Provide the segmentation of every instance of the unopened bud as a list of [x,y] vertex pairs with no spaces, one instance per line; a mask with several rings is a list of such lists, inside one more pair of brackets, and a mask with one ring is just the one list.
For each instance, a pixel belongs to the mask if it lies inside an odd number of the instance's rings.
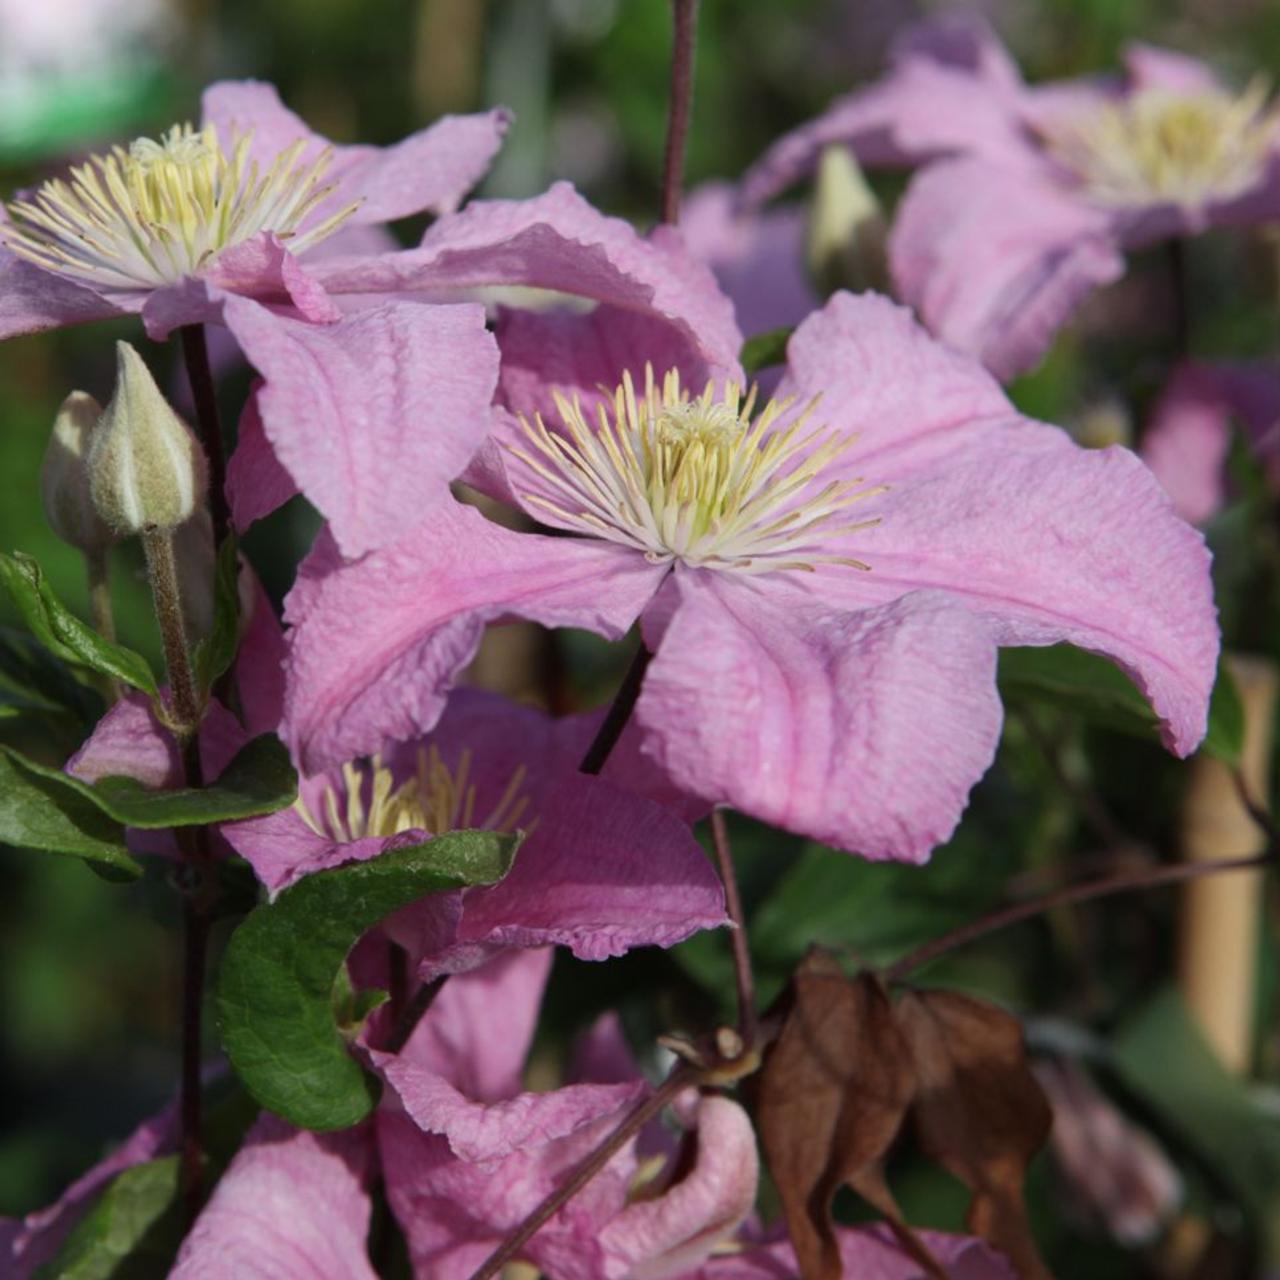
[[830,145],[821,154],[810,212],[806,243],[806,262],[812,278],[824,295],[842,287],[853,290],[884,289],[887,281],[886,248],[887,227],[879,201],[867,183],[851,151],[842,145]]
[[102,518],[121,536],[173,529],[193,515],[206,494],[206,465],[204,455],[190,429],[168,404],[142,359],[127,343],[117,343],[117,379],[115,391],[94,437],[89,458],[90,487],[93,501]]
[[42,492],[46,517],[55,534],[65,542],[88,555],[99,554],[114,541],[114,535],[98,513],[90,494],[87,455],[103,409],[95,398],[83,392],[74,391],[64,400],[55,419],[42,467]]

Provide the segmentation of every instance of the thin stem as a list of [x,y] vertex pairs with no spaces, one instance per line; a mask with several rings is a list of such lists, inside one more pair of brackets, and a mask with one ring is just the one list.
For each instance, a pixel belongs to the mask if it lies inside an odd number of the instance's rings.
[[678,1065],[658,1089],[629,1113],[616,1130],[576,1168],[568,1180],[546,1197],[502,1243],[472,1276],[470,1280],[492,1280],[506,1263],[511,1261],[545,1223],[595,1177],[622,1148],[682,1090],[697,1082],[698,1070],[687,1064]]
[[755,986],[742,903],[735,871],[724,812],[715,808],[710,818],[713,841],[719,871],[725,890],[727,911],[732,924],[731,937],[738,999],[739,1029],[744,1045],[749,1047],[756,1044],[758,1033]]
[[160,632],[169,681],[171,703],[175,721],[174,728],[184,745],[195,736],[201,716],[200,699],[192,666],[181,605],[181,598],[172,533],[168,530],[150,530],[142,535],[156,617]]
[[685,160],[685,149],[691,114],[693,91],[698,0],[672,0],[674,30],[669,99],[668,123],[664,155],[662,193],[662,222],[674,225],[678,221]]
[[230,529],[230,513],[226,495],[226,459],[222,429],[210,364],[204,326],[200,323],[179,328],[183,354],[196,412],[198,433],[209,464],[209,500],[213,526],[215,547],[221,547]]
[[1275,858],[1276,850],[1271,848],[1261,854],[1210,863],[1180,863],[1137,872],[1123,873],[1086,883],[1066,886],[1025,902],[999,909],[927,943],[885,970],[882,976],[889,982],[897,981],[950,951],[991,933],[1057,908],[1115,894],[1179,883],[1219,872],[1254,869],[1265,866]]
[[393,1054],[399,1054],[408,1042],[420,1021],[429,1009],[442,988],[445,980],[443,976],[435,980],[421,984],[411,999],[394,1013],[395,1022],[384,1046],[384,1051]]
[[590,775],[599,775],[629,720],[638,699],[646,672],[652,656],[642,643],[625,675],[606,717],[579,766],[579,772]]

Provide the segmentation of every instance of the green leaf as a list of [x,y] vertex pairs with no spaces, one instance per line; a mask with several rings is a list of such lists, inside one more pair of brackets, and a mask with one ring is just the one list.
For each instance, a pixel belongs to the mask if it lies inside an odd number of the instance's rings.
[[3,626],[0,630],[0,710],[0,714],[30,714],[40,716],[65,716],[85,726],[95,722],[102,715],[103,701],[96,692],[73,678],[65,667],[28,634]]
[[1218,1179],[1232,1198],[1247,1207],[1256,1220],[1266,1220],[1280,1204],[1280,1118],[1256,1103],[1246,1082],[1229,1073],[1214,1055],[1176,991],[1169,988],[1154,998],[1117,1032],[1111,1044],[1111,1062],[1128,1090],[1148,1105],[1194,1151],[1202,1165]]
[[116,1175],[91,1211],[70,1232],[56,1256],[35,1272],[35,1280],[159,1280],[168,1274],[181,1239],[181,1227],[177,1195],[180,1172],[179,1156],[173,1155],[134,1166]]
[[136,878],[143,870],[127,851],[123,826],[83,795],[83,786],[58,771],[32,762],[15,751],[0,744],[0,841],[12,845],[81,858],[113,873],[112,878]]
[[154,676],[145,658],[131,650],[105,640],[62,605],[54,595],[35,560],[25,555],[0,553],[0,581],[6,587],[31,631],[51,653],[71,665],[119,680],[152,696],[158,694]]
[[165,829],[237,820],[271,813],[290,805],[297,796],[297,776],[284,745],[271,733],[251,739],[234,757],[216,781],[206,787],[161,790],[146,788],[135,778],[124,776],[107,776],[92,784],[77,781],[73,784],[110,816],[125,825],[142,829]]
[[224,1049],[243,1084],[260,1103],[296,1126],[320,1130],[342,1129],[363,1120],[377,1101],[378,1085],[349,1053],[335,1018],[334,997],[346,955],[362,934],[396,910],[431,894],[498,882],[509,870],[521,837],[485,831],[459,831],[309,876],[252,912],[232,935],[223,958],[216,993],[217,1020]]
[[[998,680],[1002,698],[1010,705],[1037,703],[1058,706],[1089,721],[1140,738],[1159,742],[1159,719],[1133,682],[1107,658],[1067,645],[1038,648],[1009,648],[1000,650]],[[1231,763],[1238,757],[1243,733],[1243,712],[1235,685],[1228,672],[1220,665],[1209,712],[1208,730],[1202,749]]]
[[1244,707],[1237,683],[1229,668],[1220,664],[1210,702],[1207,733],[1201,749],[1231,766],[1238,765],[1243,748],[1245,727]]
[[785,363],[787,344],[794,331],[794,327],[781,327],[755,336],[744,341],[739,357],[745,372],[749,376],[767,367]]
[[213,623],[209,634],[195,646],[194,663],[200,686],[206,693],[233,662],[239,645],[240,601],[238,581],[239,571],[238,544],[235,533],[227,535],[219,550],[215,570]]

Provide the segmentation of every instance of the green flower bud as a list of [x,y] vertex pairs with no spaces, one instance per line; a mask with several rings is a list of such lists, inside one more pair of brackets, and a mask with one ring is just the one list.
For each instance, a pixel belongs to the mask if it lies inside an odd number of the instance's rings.
[[811,277],[824,294],[843,288],[854,290],[884,289],[887,280],[886,249],[887,227],[879,201],[867,183],[851,151],[843,145],[829,145],[821,155],[809,217],[806,247],[806,260]]
[[114,540],[114,535],[99,514],[91,498],[87,461],[91,443],[102,413],[102,407],[95,398],[82,391],[75,391],[66,397],[56,416],[42,465],[42,495],[47,520],[57,537],[88,555],[95,555],[105,550]]
[[142,359],[127,343],[117,343],[117,380],[114,396],[103,415],[88,457],[92,500],[101,516],[120,536],[171,530],[189,518],[204,501],[207,481],[205,456],[190,429],[168,404]]

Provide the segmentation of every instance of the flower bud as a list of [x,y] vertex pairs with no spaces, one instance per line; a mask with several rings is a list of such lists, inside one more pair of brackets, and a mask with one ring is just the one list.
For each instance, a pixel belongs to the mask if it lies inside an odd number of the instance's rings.
[[821,154],[811,207],[806,242],[806,260],[811,277],[824,294],[842,288],[859,291],[871,288],[884,290],[887,279],[886,250],[887,228],[880,204],[848,147],[841,145],[830,145]]
[[171,530],[189,518],[205,498],[206,464],[202,450],[189,428],[167,403],[142,359],[127,343],[117,343],[117,379],[115,392],[95,433],[89,457],[89,474],[92,499],[100,515],[121,537],[157,530]]
[[88,555],[97,555],[115,541],[113,533],[100,516],[91,498],[87,456],[103,410],[96,399],[84,392],[75,391],[66,397],[56,416],[42,465],[42,493],[46,517],[55,534],[65,542]]

